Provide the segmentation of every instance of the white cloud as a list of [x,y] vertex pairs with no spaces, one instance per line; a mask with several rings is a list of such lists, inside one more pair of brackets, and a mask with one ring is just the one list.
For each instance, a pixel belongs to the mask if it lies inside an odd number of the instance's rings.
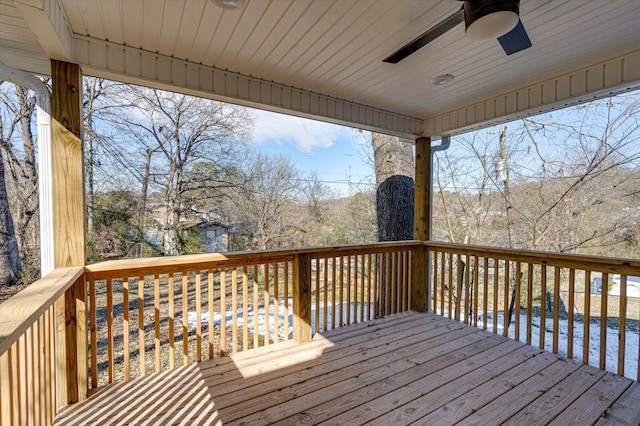
[[340,138],[351,137],[351,129],[346,127],[302,118],[269,112],[260,110],[256,110],[253,115],[256,117],[254,129],[254,142],[262,144],[266,142],[274,142],[280,145],[289,145],[294,147],[300,151],[309,155],[313,155],[315,149],[320,148],[330,148],[336,140]]

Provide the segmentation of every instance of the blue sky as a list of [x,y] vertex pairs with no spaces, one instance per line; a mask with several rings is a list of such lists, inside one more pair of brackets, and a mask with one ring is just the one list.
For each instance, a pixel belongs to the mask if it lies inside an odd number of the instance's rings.
[[[373,170],[367,163],[364,151],[370,149],[366,142],[366,135],[359,131],[351,128],[318,121],[258,110],[252,110],[255,120],[253,138],[253,143],[262,151],[269,154],[282,154],[290,158],[299,170],[305,173],[317,172],[319,179],[343,195],[348,195],[350,188],[348,182],[375,181]],[[352,184],[351,191],[356,190]]]

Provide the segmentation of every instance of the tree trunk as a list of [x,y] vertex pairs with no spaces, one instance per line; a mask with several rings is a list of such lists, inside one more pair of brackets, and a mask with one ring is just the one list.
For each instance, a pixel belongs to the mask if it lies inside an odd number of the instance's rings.
[[[397,137],[375,133],[372,133],[372,142],[374,153],[376,180],[376,209],[378,232],[378,241],[392,241],[409,240],[413,238],[414,224],[414,194],[415,188],[414,175],[415,171],[413,150],[412,145],[400,142]],[[388,273],[384,269],[387,262],[380,262],[381,266],[379,282],[379,299],[376,304],[376,316],[383,316],[385,309],[378,313],[378,308],[387,306],[386,296],[388,289],[387,277],[395,276],[395,271]]]
[[5,179],[5,171],[4,160],[2,150],[0,150],[0,286],[8,286],[16,284],[19,278],[21,269],[21,265],[13,221],[9,207]]

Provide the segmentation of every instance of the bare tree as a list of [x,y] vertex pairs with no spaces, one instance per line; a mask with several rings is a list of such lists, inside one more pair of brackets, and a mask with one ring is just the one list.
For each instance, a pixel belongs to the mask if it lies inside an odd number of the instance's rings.
[[22,267],[29,281],[38,275],[39,266],[38,197],[38,179],[36,163],[36,143],[32,128],[35,110],[35,97],[28,89],[5,82],[0,89],[0,100],[3,112],[0,121],[0,150],[4,159],[4,185],[8,184],[11,199],[13,224],[15,228],[15,238]]
[[233,203],[239,219],[245,223],[255,227],[254,239],[249,248],[254,248],[260,250],[295,245],[296,235],[305,231],[294,212],[297,207],[296,202],[300,196],[299,174],[293,163],[286,157],[281,156],[271,157],[259,152],[249,161],[244,166],[241,173],[242,182],[234,189]]
[[[165,214],[162,220],[164,254],[180,254],[180,221],[193,198],[189,198],[189,193],[198,192],[200,198],[219,196],[215,191],[230,184],[223,179],[226,171],[235,167],[240,151],[251,130],[252,120],[246,108],[152,89],[133,87],[126,91],[125,96],[130,104],[136,107],[122,110],[112,124],[123,131],[127,138],[119,143],[130,145],[127,157],[119,159],[143,186],[143,208],[146,207],[147,192],[152,187],[161,191]],[[132,164],[130,158],[144,158],[144,165]],[[213,172],[208,174],[194,173],[205,169]]]

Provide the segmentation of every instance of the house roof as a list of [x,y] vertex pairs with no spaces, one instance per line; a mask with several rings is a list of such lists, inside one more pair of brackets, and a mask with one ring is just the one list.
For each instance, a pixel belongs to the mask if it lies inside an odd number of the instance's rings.
[[[212,0],[0,0],[2,27],[0,34],[0,61],[4,65],[36,73],[49,73],[49,58],[79,63],[86,74],[181,92],[408,137],[450,134],[640,87],[640,2],[633,0],[521,0],[520,16],[534,46],[507,57],[496,40],[469,41],[462,23],[398,64],[383,63],[382,59],[461,7],[455,0],[315,0],[246,0],[239,10],[224,10]],[[456,79],[445,85],[432,85],[431,80],[440,74],[453,74]]]

